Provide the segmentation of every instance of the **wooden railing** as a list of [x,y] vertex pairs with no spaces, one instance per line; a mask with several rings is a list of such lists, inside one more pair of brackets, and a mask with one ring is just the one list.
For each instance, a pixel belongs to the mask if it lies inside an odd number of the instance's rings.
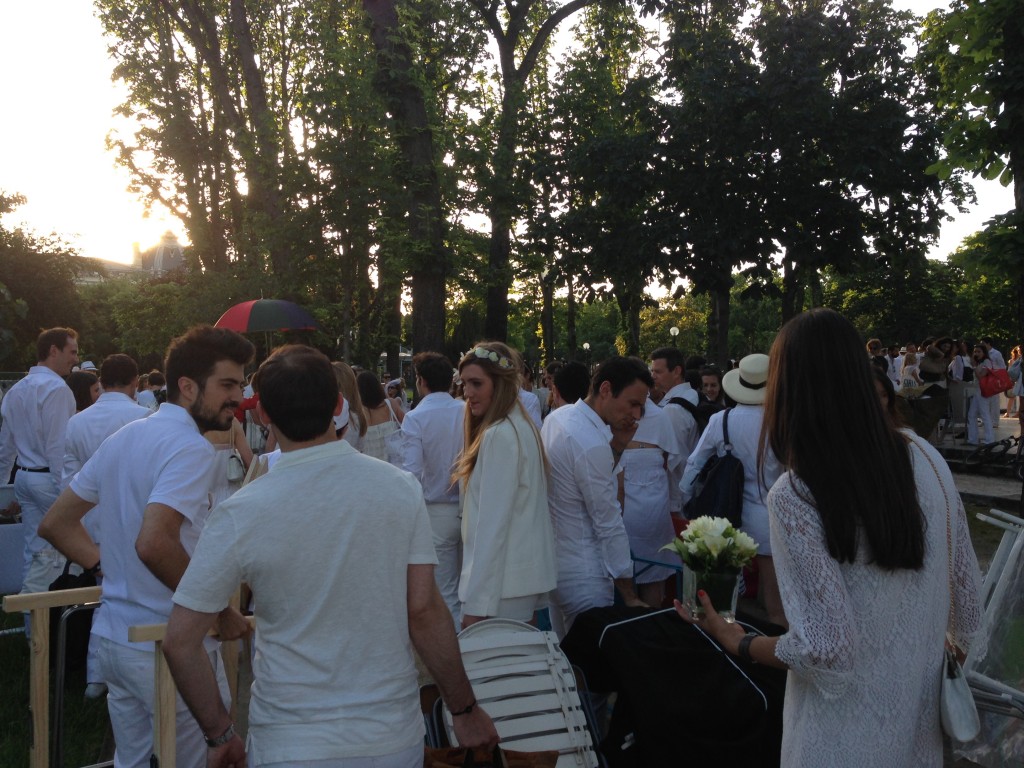
[[[50,629],[49,612],[51,608],[61,608],[100,601],[101,587],[89,587],[77,589],[4,596],[3,609],[6,613],[29,612],[31,619],[30,690],[29,704],[32,726],[29,760],[29,768],[50,768],[49,741],[50,718],[49,695],[50,675],[49,662]],[[175,766],[176,736],[175,687],[161,649],[167,624],[130,626],[128,639],[132,642],[153,642],[155,646],[154,682],[154,700],[153,766]],[[238,640],[222,643],[222,654],[232,702],[232,720],[236,715],[238,672]],[[250,626],[255,621],[249,616]],[[237,607],[237,598],[231,604]]]

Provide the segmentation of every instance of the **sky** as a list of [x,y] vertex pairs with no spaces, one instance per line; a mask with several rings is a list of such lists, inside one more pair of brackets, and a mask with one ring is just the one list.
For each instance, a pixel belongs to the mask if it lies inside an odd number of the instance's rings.
[[[156,244],[167,229],[175,233],[184,244],[187,240],[182,224],[157,205],[148,216],[138,196],[127,191],[129,173],[115,164],[114,154],[105,150],[105,137],[116,122],[111,112],[123,100],[124,89],[110,81],[113,64],[91,3],[86,0],[0,0],[0,70],[3,80],[3,117],[0,121],[0,191],[25,195],[27,203],[3,218],[7,227],[22,226],[39,234],[57,233],[85,255],[130,263],[135,242],[144,249]],[[1012,207],[1012,191],[994,182],[974,181],[979,201],[967,214],[955,214],[955,221],[945,223],[939,242],[930,255],[940,258],[955,250],[964,237],[980,229],[987,219]],[[895,0],[893,5],[923,14],[940,3],[935,0]]]

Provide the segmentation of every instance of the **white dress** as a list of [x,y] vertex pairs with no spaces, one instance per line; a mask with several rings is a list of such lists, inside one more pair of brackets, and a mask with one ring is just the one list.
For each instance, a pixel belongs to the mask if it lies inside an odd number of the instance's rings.
[[[674,539],[675,534],[669,510],[669,479],[662,450],[655,448],[627,448],[622,454],[619,463],[623,473],[624,491],[623,518],[633,556],[663,562],[678,561],[678,556],[659,550]],[[662,581],[677,573],[674,569],[637,563],[636,583],[650,583]]]
[[385,400],[385,404],[389,411],[389,421],[369,426],[362,440],[362,453],[386,462],[389,460],[386,440],[388,436],[399,428],[399,424],[389,401]]
[[980,622],[979,574],[963,508],[946,464],[932,447],[916,436],[909,436],[917,495],[925,518],[926,549],[923,569],[887,571],[870,563],[866,542],[859,547],[856,563],[839,563],[827,553],[821,520],[814,506],[799,495],[809,498],[809,490],[791,473],[784,474],[769,493],[772,545],[779,586],[790,630],[779,639],[774,654],[789,667],[783,717],[782,763],[788,767],[852,766],[941,767],[943,760],[938,703],[944,636],[948,620],[950,595],[947,574],[946,513],[947,497],[957,529],[954,573],[957,607],[956,640],[965,648]]

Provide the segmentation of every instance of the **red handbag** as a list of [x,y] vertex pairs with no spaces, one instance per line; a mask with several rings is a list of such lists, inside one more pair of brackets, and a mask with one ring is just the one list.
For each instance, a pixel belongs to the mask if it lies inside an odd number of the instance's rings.
[[1010,379],[1007,369],[992,369],[988,375],[979,378],[978,383],[982,396],[987,398],[1009,390],[1013,387],[1013,383]]

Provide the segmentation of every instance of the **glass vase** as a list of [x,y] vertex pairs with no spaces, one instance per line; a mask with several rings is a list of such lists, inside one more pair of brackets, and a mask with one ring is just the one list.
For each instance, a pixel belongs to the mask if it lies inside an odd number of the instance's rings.
[[734,622],[739,593],[740,575],[739,571],[728,571],[710,572],[694,571],[684,564],[682,572],[682,602],[696,618],[705,615],[696,594],[700,590],[705,591],[716,611],[728,622]]

